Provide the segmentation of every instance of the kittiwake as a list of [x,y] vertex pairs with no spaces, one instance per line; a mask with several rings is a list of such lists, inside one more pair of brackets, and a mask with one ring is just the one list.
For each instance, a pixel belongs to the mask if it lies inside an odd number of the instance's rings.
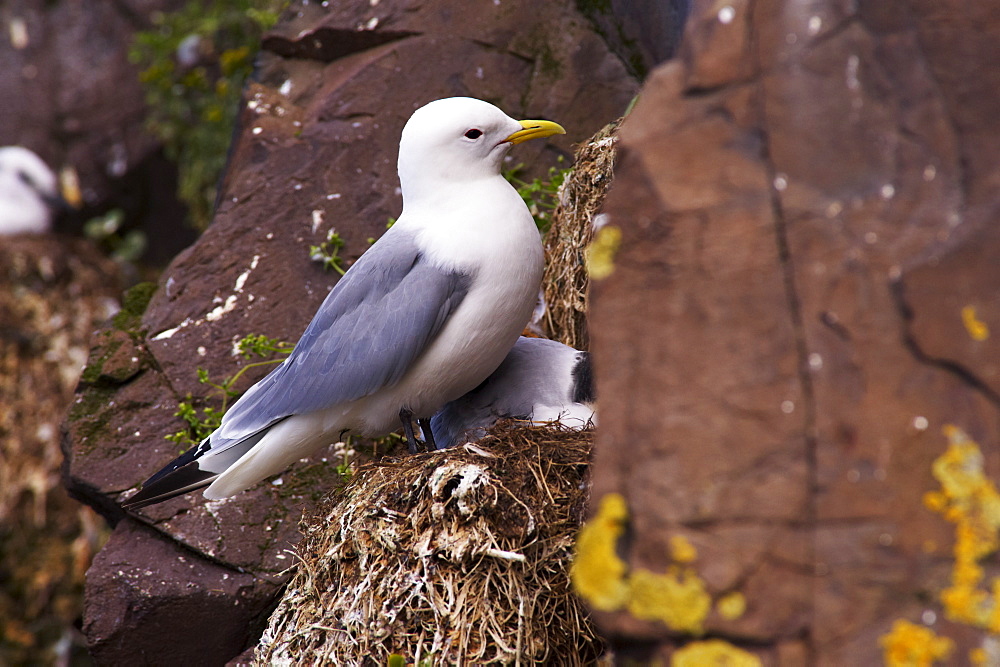
[[66,200],[60,193],[57,176],[35,152],[20,146],[5,146],[0,149],[0,235],[11,235],[27,233],[41,234],[49,231],[55,213],[68,207]]
[[506,418],[542,423],[556,422],[573,429],[582,429],[596,422],[593,403],[595,397],[591,364],[588,353],[548,339],[520,337],[500,366],[479,386],[465,395],[448,403],[431,418],[430,425],[437,448],[441,449],[480,439],[497,420]]
[[147,480],[140,491],[124,502],[124,507],[143,507],[205,486],[204,497],[216,500],[234,495],[348,433],[375,438],[392,431],[402,422],[413,451],[412,416],[424,425],[441,406],[475,388],[500,365],[532,314],[542,275],[543,255],[539,234],[523,199],[500,174],[503,158],[513,144],[566,132],[550,121],[516,121],[491,104],[471,98],[449,98],[429,103],[414,112],[402,131],[397,165],[404,209],[395,223],[336,283],[286,361],[248,390],[230,409],[215,432]]

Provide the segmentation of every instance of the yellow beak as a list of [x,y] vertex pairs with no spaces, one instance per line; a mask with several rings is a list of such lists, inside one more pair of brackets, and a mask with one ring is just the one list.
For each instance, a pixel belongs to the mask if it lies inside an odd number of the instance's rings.
[[60,170],[59,177],[60,189],[62,197],[69,205],[75,209],[81,208],[83,204],[83,200],[79,184],[79,179],[75,168],[68,166]]
[[543,138],[557,134],[565,134],[566,132],[564,128],[558,124],[550,121],[542,120],[522,120],[518,121],[523,129],[514,133],[507,137],[504,141],[514,144],[518,144],[531,139],[539,138]]

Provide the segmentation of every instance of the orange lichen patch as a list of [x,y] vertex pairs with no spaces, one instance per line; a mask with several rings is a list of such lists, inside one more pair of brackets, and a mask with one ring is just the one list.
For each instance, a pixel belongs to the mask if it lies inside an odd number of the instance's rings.
[[963,324],[972,339],[976,341],[985,341],[989,336],[989,328],[985,323],[978,319],[975,307],[971,305],[967,305],[961,309],[961,316]]
[[950,441],[949,449],[933,463],[932,472],[941,485],[941,490],[927,493],[924,497],[924,505],[956,524],[954,554],[955,561],[951,576],[951,585],[941,593],[940,598],[950,619],[985,629],[993,633],[1000,633],[1000,578],[994,578],[987,586],[984,572],[979,562],[1000,548],[1000,495],[994,485],[984,474],[983,457],[978,445],[957,427],[949,425],[943,430]]
[[949,638],[937,636],[931,629],[900,619],[895,621],[890,632],[880,639],[885,666],[894,667],[928,667],[937,661],[946,659],[954,649],[954,644]]
[[577,538],[576,553],[571,569],[571,579],[575,590],[596,609],[604,611],[613,611],[623,607],[630,591],[625,577],[627,565],[616,553],[617,542],[624,531],[629,511],[621,494],[611,493],[601,499],[597,515],[582,528]]
[[757,656],[734,646],[722,640],[693,641],[677,651],[671,656],[671,667],[760,667],[763,663]]

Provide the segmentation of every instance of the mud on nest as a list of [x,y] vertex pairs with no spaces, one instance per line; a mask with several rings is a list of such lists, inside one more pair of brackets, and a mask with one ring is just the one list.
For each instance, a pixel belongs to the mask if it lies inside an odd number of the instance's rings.
[[399,654],[410,664],[593,664],[604,648],[581,602],[571,593],[568,576],[575,536],[582,522],[588,493],[587,477],[593,433],[500,424],[480,443],[443,451],[370,463],[360,468],[347,485],[333,493],[303,526],[305,538],[297,550],[301,562],[259,645],[255,664],[327,664],[386,665],[390,654]]

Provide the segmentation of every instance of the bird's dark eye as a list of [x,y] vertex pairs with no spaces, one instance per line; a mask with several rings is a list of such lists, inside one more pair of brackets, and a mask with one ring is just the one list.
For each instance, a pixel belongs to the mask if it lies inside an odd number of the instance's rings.
[[29,175],[22,171],[18,171],[17,174],[18,179],[22,181],[25,184],[34,189],[38,189],[38,187],[34,181]]
[[467,138],[474,140],[478,138],[483,135],[482,131],[478,129],[470,129],[463,135]]

